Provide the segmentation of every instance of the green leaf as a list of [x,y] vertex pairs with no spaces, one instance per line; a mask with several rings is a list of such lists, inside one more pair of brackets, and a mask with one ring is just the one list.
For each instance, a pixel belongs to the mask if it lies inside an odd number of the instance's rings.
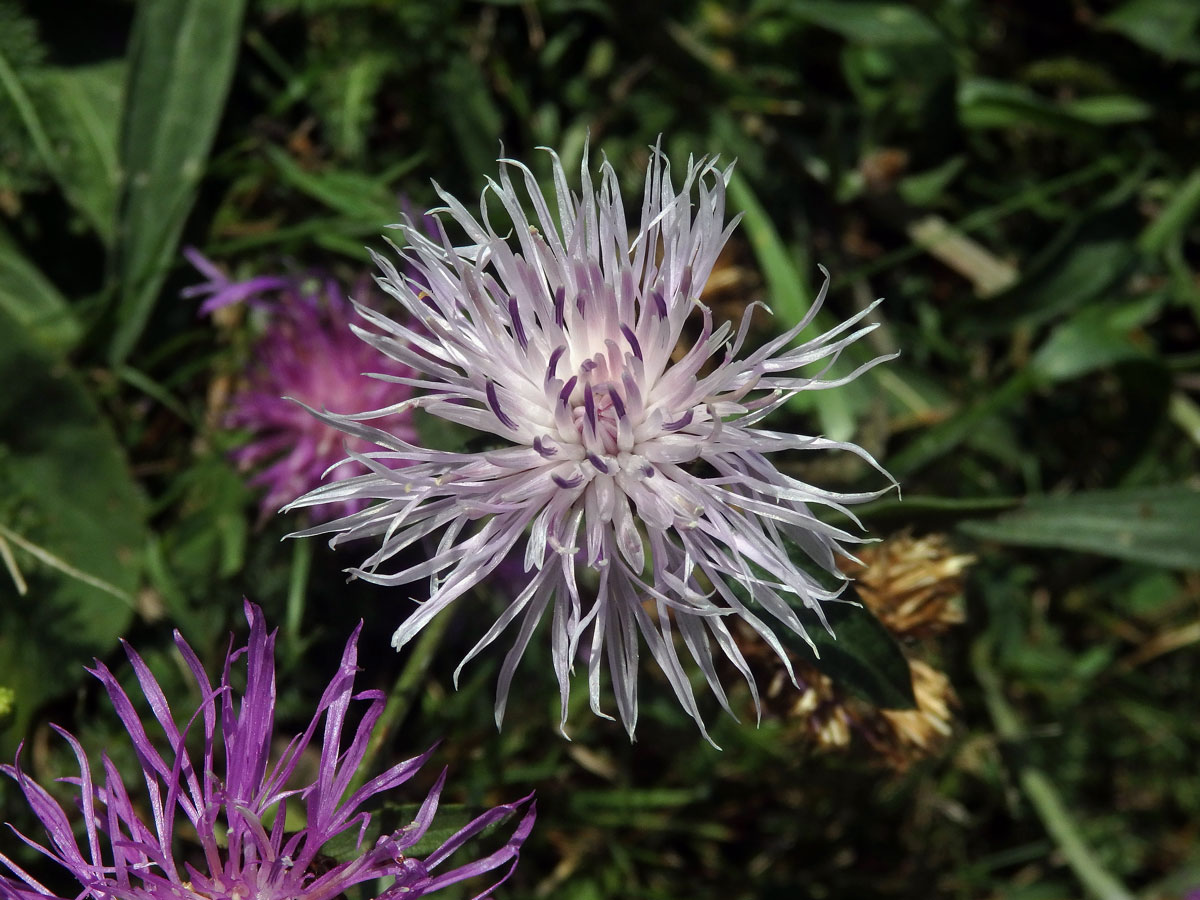
[[0,534],[27,590],[4,574],[0,583],[0,683],[16,690],[17,711],[11,726],[0,735],[0,756],[9,757],[37,706],[63,692],[84,675],[82,665],[109,652],[131,623],[141,553],[146,541],[144,498],[130,474],[119,444],[75,374],[43,349],[9,316],[0,311],[0,382],[7,386],[0,394]]
[[193,202],[224,106],[237,55],[245,0],[155,0],[138,4],[133,33],[126,109],[121,131],[120,159],[125,178],[120,197],[119,227],[115,269],[120,281],[115,331],[108,351],[112,362],[126,359],[143,331],[167,273],[176,256],[179,238]]
[[47,128],[54,137],[56,156],[56,175],[66,195],[107,244],[113,240],[119,177],[117,154],[117,129],[120,118],[125,66],[122,60],[72,68],[52,68],[39,73],[39,97],[46,98],[41,110]]
[[[801,320],[811,306],[815,296],[805,272],[808,260],[797,260],[778,234],[767,212],[744,179],[735,173],[727,187],[731,206],[742,213],[742,227],[760,266],[767,285],[771,309],[782,321],[785,328]],[[811,332],[816,334],[818,326],[814,325]]]
[[[728,186],[730,205],[743,213],[742,226],[760,267],[767,287],[768,303],[779,323],[779,330],[790,328],[804,317],[816,298],[803,267],[806,260],[799,260],[783,241],[766,211],[745,180],[735,173]],[[809,412],[815,410],[822,433],[835,440],[848,440],[854,432],[856,414],[869,400],[869,392],[864,383],[852,383],[834,391],[811,391],[798,393],[789,403],[789,408],[798,412]],[[832,377],[847,373],[868,359],[855,343],[843,351],[844,360],[825,377]],[[799,340],[811,338],[828,330],[838,324],[826,309],[816,315]]]
[[950,184],[966,167],[967,161],[965,156],[953,156],[934,169],[904,177],[897,185],[898,194],[910,205],[922,207],[931,205],[939,199]]
[[1200,168],[1193,171],[1183,183],[1171,193],[1172,198],[1158,215],[1144,230],[1138,239],[1138,247],[1145,253],[1153,255],[1163,252],[1173,241],[1178,241],[1200,210]]
[[375,98],[390,68],[396,66],[395,55],[387,52],[360,52],[337,67],[328,69],[318,84],[322,97],[321,107],[325,109],[330,120],[329,138],[340,155],[352,159],[360,159],[365,153],[371,122],[376,110]]
[[892,635],[872,613],[859,603],[857,592],[851,582],[842,595],[848,602],[825,603],[821,608],[832,632],[827,630],[814,611],[798,609],[797,613],[804,623],[808,636],[817,647],[819,658],[805,641],[783,629],[777,631],[781,639],[796,655],[815,666],[841,687],[882,709],[912,709],[916,707],[908,661]]
[[1043,98],[1025,86],[986,78],[970,77],[960,83],[957,98],[959,118],[963,126],[970,129],[1007,129],[1025,127],[1044,129],[1080,136],[1089,136],[1094,130],[1090,124],[1072,115],[1064,107]]
[[123,62],[109,62],[75,68],[39,69],[24,76],[0,52],[0,90],[7,95],[42,162],[58,183],[68,200],[107,242],[113,234],[117,174],[116,155],[116,122],[119,117]]
[[1192,0],[1130,0],[1102,19],[1102,26],[1120,33],[1138,44],[1169,59],[1191,62],[1200,62],[1200,37],[1196,34],[1200,23],[1200,5]]
[[1012,376],[1004,383],[952,416],[926,429],[909,444],[886,460],[889,471],[901,480],[955,449],[994,417],[1002,414],[1019,401],[1036,385],[1031,372],[1021,371]]
[[279,147],[267,147],[267,155],[280,177],[285,183],[315,199],[352,220],[372,224],[378,228],[397,219],[398,207],[394,193],[381,181],[358,172],[334,170],[311,172],[304,169]]
[[8,234],[0,226],[0,311],[10,317],[42,346],[62,356],[76,345],[81,335],[81,328],[64,297],[42,272],[28,260],[12,242]]
[[1034,356],[1030,364],[1039,376],[1050,381],[1067,380],[1130,359],[1147,357],[1148,350],[1136,341],[1133,332],[1160,312],[1163,298],[1155,296],[1134,302],[1097,304],[1084,307],[1068,320],[1056,327]]
[[1004,295],[1006,302],[997,306],[997,315],[990,320],[978,319],[977,326],[986,322],[985,334],[1010,334],[1015,328],[1036,328],[1062,315],[1070,313],[1115,291],[1128,274],[1137,257],[1128,227],[1127,217],[1123,211],[1110,219],[1092,222],[1086,231],[1076,234],[1037,271],[1032,272]]
[[1104,95],[1082,98],[1066,103],[1062,107],[1068,114],[1082,121],[1101,126],[1137,122],[1151,118],[1154,112],[1153,107],[1144,101],[1128,95]]
[[939,42],[942,38],[940,32],[921,12],[908,6],[895,3],[851,2],[844,0],[794,0],[783,5],[790,16],[835,32],[853,42],[866,45],[926,44]]
[[[817,563],[798,545],[785,538],[784,545],[793,563],[829,591],[842,587],[841,600],[822,603],[819,610],[807,608],[798,598],[788,597],[789,602],[803,626],[803,636],[785,627],[774,629],[779,641],[799,659],[817,668],[841,687],[883,709],[913,709],[915,704],[908,661],[891,633],[862,603],[853,581],[846,582]],[[749,601],[750,593],[742,583],[733,580],[729,587],[744,601]],[[767,574],[752,563],[751,567],[758,575]]]
[[1200,568],[1200,489],[1186,484],[1176,486],[1084,492],[1070,496],[1031,498],[1019,509],[991,520],[962,523],[959,528],[973,537],[1024,546],[1055,548],[1100,554],[1142,563],[1182,569]]

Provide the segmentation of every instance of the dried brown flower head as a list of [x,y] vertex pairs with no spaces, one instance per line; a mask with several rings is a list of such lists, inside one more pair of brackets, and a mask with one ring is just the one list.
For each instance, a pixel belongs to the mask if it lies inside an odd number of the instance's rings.
[[973,556],[954,553],[945,536],[935,534],[919,538],[903,535],[863,547],[857,554],[863,565],[843,559],[839,564],[843,571],[855,579],[858,592],[863,602],[898,639],[921,639],[942,635],[949,627],[964,621],[960,604],[964,572],[975,560]]
[[848,561],[843,570],[855,577],[860,599],[901,643],[910,667],[916,706],[913,710],[883,710],[850,695],[810,664],[796,664],[798,691],[792,689],[783,667],[771,657],[749,652],[755,641],[740,642],[753,668],[770,667],[764,704],[769,713],[793,722],[799,732],[824,751],[844,751],[857,744],[869,748],[875,759],[900,772],[917,760],[935,754],[952,732],[953,708],[958,702],[948,677],[925,658],[931,639],[964,620],[959,602],[965,570],[975,561],[971,556],[955,554],[944,536],[935,535],[919,538],[902,535],[865,548],[858,554],[863,565]]

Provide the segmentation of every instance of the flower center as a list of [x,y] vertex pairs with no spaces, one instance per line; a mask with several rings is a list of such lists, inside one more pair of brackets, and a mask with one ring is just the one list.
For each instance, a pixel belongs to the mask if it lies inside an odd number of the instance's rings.
[[[611,456],[618,453],[618,417],[611,395],[604,390],[609,387],[607,383],[599,386],[602,392],[592,394],[595,398],[595,434],[604,455]],[[581,443],[587,444],[585,433],[590,429],[586,421],[588,413],[585,405],[574,407],[573,413],[575,424],[581,437]]]

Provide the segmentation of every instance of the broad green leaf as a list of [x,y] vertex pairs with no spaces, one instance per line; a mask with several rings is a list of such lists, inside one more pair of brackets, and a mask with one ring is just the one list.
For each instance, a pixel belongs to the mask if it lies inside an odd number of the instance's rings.
[[41,111],[47,126],[54,138],[58,169],[56,174],[66,194],[107,244],[114,236],[119,170],[117,155],[117,130],[120,119],[125,72],[123,60],[79,67],[47,69],[38,75],[45,103]]
[[139,4],[135,18],[125,112],[121,128],[120,159],[125,178],[121,192],[115,268],[120,283],[115,329],[108,353],[112,362],[124,361],[142,333],[176,253],[180,234],[195,198],[196,191],[221,116],[237,56],[245,0],[156,0]]
[[4,230],[0,227],[0,311],[10,317],[42,346],[60,355],[64,354],[75,346],[81,335],[81,328],[64,297],[41,271],[21,253]]
[[957,97],[959,118],[963,126],[972,129],[1006,129],[1028,127],[1052,130],[1084,137],[1092,132],[1092,126],[1071,114],[1061,106],[1041,97],[1023,85],[976,77],[964,79],[960,84]]
[[1162,307],[1162,297],[1150,297],[1135,302],[1096,304],[1086,306],[1065,322],[1056,327],[1034,356],[1030,364],[1039,376],[1051,381],[1067,380],[1128,359],[1146,357],[1148,350],[1136,341],[1132,332],[1157,315]]
[[1004,295],[1004,303],[997,304],[995,317],[989,321],[980,317],[976,325],[985,324],[982,334],[1009,334],[1017,327],[1035,328],[1102,298],[1125,278],[1137,257],[1127,216],[1122,211],[1110,219],[1094,222],[1086,232],[1073,231],[1058,252],[1048,258],[1039,270],[1031,273]]
[[1105,28],[1117,31],[1138,44],[1169,59],[1191,62],[1200,62],[1200,5],[1193,0],[1130,0],[1105,17],[1101,23]]
[[842,595],[848,602],[826,603],[821,608],[832,632],[831,636],[814,611],[797,609],[798,613],[819,653],[819,658],[806,643],[784,629],[777,629],[780,639],[798,656],[815,666],[839,686],[883,709],[913,709],[916,705],[908,662],[892,635],[868,609],[856,604],[858,596],[851,583]]
[[42,161],[48,169],[56,174],[58,158],[41,117],[34,98],[30,94],[30,87],[26,82],[27,74],[19,71],[19,65],[0,52],[0,92],[7,96]]
[[925,44],[936,43],[942,39],[940,32],[921,12],[909,6],[897,3],[851,2],[839,0],[794,0],[783,5],[789,15],[797,19],[831,30],[856,43],[868,45]]
[[17,710],[10,728],[0,736],[0,756],[11,758],[12,748],[38,705],[69,688],[84,675],[82,665],[109,652],[132,621],[141,552],[146,542],[144,498],[130,474],[118,443],[75,374],[44,350],[10,317],[0,312],[0,382],[7,386],[0,394],[0,533],[26,587],[24,595],[6,572],[0,574],[0,681],[15,691]]
[[1023,305],[1030,310],[1025,322],[1031,324],[1044,322],[1054,314],[1076,308],[1101,295],[1120,280],[1127,271],[1134,255],[1124,236],[1113,236],[1080,243],[1067,254],[1060,263],[1022,293]]
[[908,523],[919,520],[923,525],[933,520],[955,520],[1008,510],[1019,504],[1020,499],[1001,497],[955,497],[913,496],[906,494],[903,498],[885,497],[855,507],[855,514],[874,529],[877,523],[889,522]]
[[977,538],[1015,545],[1054,548],[1099,554],[1142,563],[1182,569],[1200,569],[1200,488],[1184,484],[1165,487],[1095,491],[1060,497],[1032,497],[1020,508],[989,521],[965,522],[958,527]]

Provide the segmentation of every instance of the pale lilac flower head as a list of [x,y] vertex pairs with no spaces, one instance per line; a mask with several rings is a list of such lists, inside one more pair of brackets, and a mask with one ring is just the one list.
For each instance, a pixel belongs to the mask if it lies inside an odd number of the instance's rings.
[[[679,649],[684,647],[728,711],[714,656],[725,655],[754,688],[753,677],[725,622],[728,615],[743,618],[787,662],[773,623],[808,639],[795,607],[814,609],[837,596],[790,558],[785,538],[834,578],[841,544],[861,539],[814,516],[810,503],[839,509],[882,493],[838,494],[781,473],[771,457],[844,449],[877,466],[867,452],[853,444],[759,428],[759,423],[799,391],[835,388],[880,359],[842,378],[822,378],[843,349],[875,326],[857,328],[869,309],[821,335],[790,347],[818,313],[825,287],[801,322],[760,347],[747,346],[751,309],[737,325],[717,325],[698,297],[736,221],[725,223],[726,185],[732,171],[709,158],[689,162],[682,186],[673,186],[669,163],[655,147],[646,174],[639,222],[629,231],[615,169],[604,160],[596,186],[584,154],[579,193],[573,192],[558,157],[551,152],[554,191],[549,201],[524,163],[503,159],[498,181],[488,180],[477,217],[446,192],[439,210],[467,240],[431,239],[410,223],[398,226],[406,243],[402,270],[381,257],[379,285],[404,307],[399,321],[368,307],[359,311],[374,330],[354,330],[381,353],[419,373],[409,382],[423,393],[404,404],[483,432],[499,447],[474,454],[421,448],[364,420],[396,411],[395,405],[353,416],[319,415],[322,420],[390,450],[369,455],[372,473],[314,490],[291,506],[368,499],[373,506],[299,534],[333,533],[332,542],[377,535],[382,544],[353,574],[387,586],[431,578],[431,594],[393,635],[397,649],[494,571],[522,536],[529,583],[467,654],[464,664],[514,623],[518,633],[501,669],[495,714],[500,722],[514,670],[546,611],[565,725],[571,670],[576,657],[586,657],[591,708],[601,716],[601,672],[606,660],[619,715],[632,736],[637,718],[637,670],[643,641],[687,712],[700,723],[700,712]],[[395,571],[384,570],[402,549],[438,535],[426,561]],[[698,334],[678,361],[672,359],[690,318],[698,319]]]
[[[246,603],[250,632],[247,646],[229,652],[219,685],[213,686],[194,652],[176,632],[176,644],[202,698],[198,707],[182,719],[174,715],[161,688],[139,655],[126,645],[129,660],[158,728],[140,718],[133,702],[111,671],[100,662],[92,672],[103,684],[126,729],[143,772],[145,786],[126,785],[107,755],[102,756],[103,780],[93,770],[79,741],[61,728],[54,728],[71,746],[80,768],[79,778],[62,779],[77,788],[76,815],[69,814],[17,765],[0,767],[17,784],[46,831],[46,844],[17,832],[17,837],[62,867],[79,883],[64,896],[97,900],[327,900],[360,883],[395,877],[378,898],[420,898],[463,879],[502,869],[501,882],[508,877],[535,817],[529,798],[484,812],[422,859],[407,855],[433,822],[446,773],[442,773],[410,824],[373,842],[362,840],[371,816],[360,808],[375,796],[392,790],[411,778],[431,753],[400,763],[352,791],[350,786],[385,702],[382,691],[353,692],[360,625],[348,641],[338,670],[326,689],[306,730],[280,750],[273,748],[275,695],[274,632],[268,633],[259,607]],[[525,810],[510,838],[496,851],[454,868],[444,868],[445,859],[486,828],[508,818],[523,806]],[[0,894],[3,900],[44,900],[58,896],[0,852]],[[320,854],[330,840],[345,832],[360,841],[352,859],[331,865]],[[296,784],[298,765],[310,744],[320,751],[316,779],[310,784]],[[349,710],[366,703],[353,735],[343,735]],[[163,754],[147,729],[162,731],[169,749]],[[245,665],[245,690],[234,688],[234,669]],[[72,828],[72,819],[82,817],[83,842]]]
[[[359,452],[379,447],[349,436],[315,418],[293,400],[329,410],[349,412],[409,397],[411,390],[403,385],[364,376],[369,371],[391,378],[413,374],[405,365],[381,356],[351,334],[348,325],[350,306],[339,284],[330,277],[261,276],[236,282],[193,249],[184,254],[210,280],[184,292],[186,296],[206,296],[199,313],[206,314],[236,303],[247,303],[255,320],[262,319],[262,332],[255,340],[244,377],[229,400],[224,426],[249,432],[249,441],[231,454],[239,469],[255,472],[249,483],[265,490],[260,506],[264,520],[286,503],[321,484],[327,472],[335,480],[363,471],[353,463],[340,465],[346,458],[346,445]],[[379,424],[408,441],[416,440],[410,413],[395,413]],[[351,499],[330,510],[330,515],[342,515],[362,509],[363,502]]]

